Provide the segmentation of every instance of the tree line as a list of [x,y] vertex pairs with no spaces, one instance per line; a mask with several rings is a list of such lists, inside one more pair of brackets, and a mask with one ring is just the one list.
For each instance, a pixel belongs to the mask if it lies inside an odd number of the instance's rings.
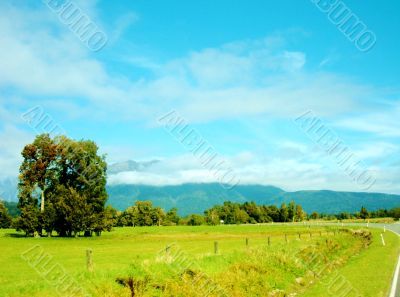
[[210,225],[227,224],[236,224],[278,222],[284,222],[301,221],[306,218],[306,214],[300,205],[296,205],[293,201],[288,204],[284,203],[279,208],[274,205],[258,205],[254,202],[246,202],[242,204],[228,201],[223,203],[223,205],[217,205],[204,211],[204,214],[193,214],[182,217],[178,216],[178,208],[173,208],[166,212],[159,207],[154,207],[151,201],[136,201],[134,206],[128,208],[124,211],[120,212],[114,211],[115,226],[143,226],[166,225],[201,225],[206,224]]
[[[331,215],[315,212],[308,214],[304,212],[301,206],[292,201],[288,204],[282,203],[280,207],[273,205],[257,205],[255,202],[235,203],[228,201],[204,211],[204,214],[192,214],[185,216],[179,216],[177,208],[173,208],[166,212],[164,209],[153,205],[151,201],[136,201],[134,205],[128,208],[124,211],[119,211],[110,206],[105,207],[107,230],[111,230],[111,227],[160,226],[187,225],[193,226],[204,225],[235,224],[248,224],[278,222],[296,222],[319,219],[326,220],[363,219],[391,217],[399,221],[400,217],[400,208],[394,208],[389,210],[381,209],[374,211],[368,211],[365,207],[361,207],[360,211],[352,213],[343,212],[335,215]],[[7,208],[1,200],[0,203],[0,228],[18,227],[19,217],[10,215]],[[13,203],[8,203],[10,208]]]
[[178,215],[178,208],[173,208],[166,212],[161,208],[153,206],[152,201],[136,201],[134,206],[130,207],[124,211],[120,211],[114,210],[113,215],[114,226],[122,227],[125,226],[154,226],[189,225],[193,226],[200,225],[241,224],[248,224],[278,222],[300,222],[305,220],[320,219],[327,220],[340,219],[361,219],[391,217],[395,219],[400,219],[400,208],[394,208],[390,210],[383,209],[375,211],[369,211],[364,207],[358,212],[343,216],[343,213],[335,215],[327,215],[316,212],[309,214],[305,213],[301,206],[293,201],[288,204],[282,203],[280,207],[273,205],[258,205],[254,202],[235,203],[229,201],[225,202],[221,205],[217,205],[204,211],[204,214],[192,214],[182,217]]
[[396,207],[388,210],[386,209],[380,209],[373,211],[368,211],[366,207],[361,207],[360,211],[352,213],[350,212],[341,212],[337,214],[330,214],[313,212],[310,216],[311,219],[320,219],[331,220],[338,219],[336,220],[357,219],[363,219],[382,218],[386,218],[390,217],[396,220],[400,220],[400,207]]

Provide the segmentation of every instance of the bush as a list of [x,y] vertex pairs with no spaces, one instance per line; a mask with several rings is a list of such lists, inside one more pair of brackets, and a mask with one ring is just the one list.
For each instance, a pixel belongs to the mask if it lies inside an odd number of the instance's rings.
[[199,226],[204,224],[205,222],[205,220],[203,216],[202,215],[194,214],[190,216],[187,222],[187,225],[195,226]]
[[5,206],[1,200],[0,203],[0,228],[10,228],[12,223],[12,219],[8,212],[7,208]]

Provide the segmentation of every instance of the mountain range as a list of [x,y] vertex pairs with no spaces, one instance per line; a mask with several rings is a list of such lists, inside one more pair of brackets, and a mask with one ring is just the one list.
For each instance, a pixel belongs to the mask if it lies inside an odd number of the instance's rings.
[[288,203],[292,200],[301,205],[307,213],[315,212],[332,214],[342,212],[357,212],[363,206],[370,210],[374,210],[382,208],[391,209],[389,208],[400,207],[400,195],[396,195],[377,193],[355,192],[342,192],[325,190],[315,191],[303,191],[287,192],[279,188],[273,186],[253,185],[238,185],[230,189],[217,183],[210,183],[196,184],[188,184],[165,186],[133,185],[115,185],[107,187],[109,198],[108,203],[121,211],[132,205],[137,200],[151,200],[155,206],[159,206],[166,210],[176,207],[181,215],[185,215],[193,213],[203,213],[204,210],[218,204],[222,204],[225,201],[240,202],[253,201],[259,204],[273,204],[277,206],[284,202]]
[[[240,202],[253,201],[259,204],[263,204],[280,206],[283,202],[288,203],[293,200],[298,204],[302,205],[305,211],[310,213],[314,211],[332,214],[342,212],[357,212],[363,206],[370,210],[375,210],[381,208],[387,208],[400,207],[400,195],[396,195],[377,193],[355,192],[345,192],[325,190],[289,192],[274,186],[258,185],[238,185],[232,188],[218,183],[185,183],[174,185],[166,185],[126,184],[121,182],[116,184],[111,184],[106,187],[109,197],[108,203],[120,210],[124,210],[138,200],[151,200],[155,206],[159,206],[166,210],[176,207],[181,215],[185,215],[193,213],[202,213],[207,209],[217,204],[221,204],[225,201]],[[108,170],[109,176],[133,172],[144,174],[155,171],[164,162],[157,159],[145,162],[127,161],[111,165]]]
[[[360,192],[346,192],[326,190],[304,191],[289,192],[274,186],[258,185],[238,185],[232,188],[218,183],[185,183],[174,185],[126,184],[121,182],[107,185],[107,191],[109,195],[108,203],[119,210],[123,210],[132,205],[138,200],[151,200],[155,206],[159,206],[166,210],[176,207],[180,215],[185,215],[193,213],[202,213],[207,209],[217,204],[221,204],[225,201],[240,202],[253,201],[259,204],[273,205],[280,206],[283,202],[288,203],[292,200],[303,206],[304,210],[309,213],[316,211],[322,213],[357,212],[363,206],[370,210],[384,208],[388,209],[400,206],[400,195]],[[108,170],[108,177],[131,172],[142,174],[153,171],[158,166],[162,165],[160,160],[152,160],[144,162],[139,162],[130,160],[109,165]],[[16,179],[0,180],[0,198],[9,201],[16,201]]]

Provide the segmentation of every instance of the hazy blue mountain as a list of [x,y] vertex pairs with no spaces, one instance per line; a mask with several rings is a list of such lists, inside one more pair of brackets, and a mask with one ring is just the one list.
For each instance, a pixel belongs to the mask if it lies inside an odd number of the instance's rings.
[[1,179],[0,182],[0,199],[6,201],[16,201],[17,199],[17,186],[18,182],[17,178],[8,177],[10,178]]
[[5,206],[8,210],[9,214],[14,217],[18,216],[20,215],[20,211],[17,206],[17,202],[12,202],[4,201],[0,200],[1,201],[3,202]]
[[108,186],[109,199],[108,203],[121,210],[125,209],[133,204],[135,200],[151,200],[154,204],[167,210],[173,207],[177,207],[181,215],[193,213],[202,213],[206,209],[229,200],[235,202],[255,201],[258,204],[274,204],[278,206],[283,202],[289,202],[293,200],[297,203],[303,206],[306,212],[310,212],[315,211],[327,213],[336,213],[344,211],[351,212],[357,211],[363,206],[370,210],[375,210],[379,208],[391,208],[400,206],[400,195],[394,195],[375,193],[351,192],[340,192],[323,190],[321,191],[307,191],[287,192],[274,186],[250,185],[239,185],[231,189],[225,188],[217,183],[208,183],[206,184],[188,184],[169,186],[127,185],[122,185]]

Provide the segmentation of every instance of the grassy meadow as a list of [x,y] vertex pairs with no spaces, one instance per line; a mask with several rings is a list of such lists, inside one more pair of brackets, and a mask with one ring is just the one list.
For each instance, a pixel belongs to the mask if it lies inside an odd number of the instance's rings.
[[[364,231],[348,228],[337,229],[332,227],[269,224],[263,225],[190,226],[118,228],[99,237],[59,238],[27,238],[13,230],[0,230],[0,296],[26,297],[41,296],[187,296],[306,296],[338,296],[340,291],[349,290],[348,296],[387,296],[399,248],[399,238],[390,232],[384,234],[386,245],[381,245],[380,230],[371,228]],[[88,271],[86,252],[89,248],[92,252],[92,272]]]

